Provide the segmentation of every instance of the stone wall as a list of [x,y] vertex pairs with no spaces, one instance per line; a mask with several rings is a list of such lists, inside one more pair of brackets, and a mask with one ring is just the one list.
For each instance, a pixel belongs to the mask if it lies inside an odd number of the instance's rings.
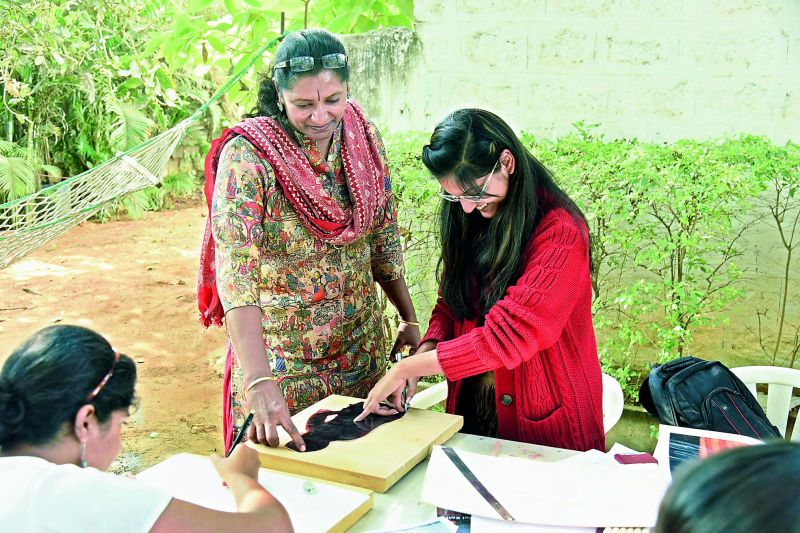
[[776,141],[800,140],[800,3],[796,0],[669,0],[665,2],[637,0],[415,0],[415,32],[397,29],[346,38],[354,57],[354,93],[364,103],[373,118],[393,130],[430,130],[446,113],[458,107],[475,106],[494,110],[518,129],[552,137],[568,132],[575,121],[598,123],[608,137],[635,137],[650,141],[669,141],[681,138],[710,138],[744,132],[767,135]]

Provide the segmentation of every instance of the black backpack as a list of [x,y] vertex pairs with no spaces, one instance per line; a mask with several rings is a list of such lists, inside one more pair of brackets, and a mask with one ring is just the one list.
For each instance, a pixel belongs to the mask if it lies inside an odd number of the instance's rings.
[[771,424],[757,401],[741,380],[719,361],[707,361],[693,357],[683,357],[654,368],[643,382],[639,394],[640,401],[647,411],[663,424],[744,435],[762,440],[781,437],[777,428]]

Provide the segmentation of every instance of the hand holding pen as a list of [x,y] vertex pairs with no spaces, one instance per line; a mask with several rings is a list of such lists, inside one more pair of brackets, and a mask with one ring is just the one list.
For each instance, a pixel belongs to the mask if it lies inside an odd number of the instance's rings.
[[228,452],[225,457],[229,457],[238,444],[242,441],[252,421],[255,414],[255,410],[251,410],[245,420],[243,424],[235,438]]

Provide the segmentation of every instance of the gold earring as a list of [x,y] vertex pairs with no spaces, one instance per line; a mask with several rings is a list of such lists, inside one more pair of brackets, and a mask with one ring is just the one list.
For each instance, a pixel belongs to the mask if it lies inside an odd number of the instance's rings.
[[283,112],[284,110],[284,105],[282,101],[283,100],[278,99],[277,104],[277,106],[280,112]]

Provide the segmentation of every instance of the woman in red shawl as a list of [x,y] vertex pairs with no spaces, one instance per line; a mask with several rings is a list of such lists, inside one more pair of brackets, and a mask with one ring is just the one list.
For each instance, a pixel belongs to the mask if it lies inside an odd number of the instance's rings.
[[227,323],[228,339],[223,412],[226,450],[249,409],[257,411],[248,437],[273,447],[279,443],[275,426],[283,426],[301,451],[305,446],[289,416],[331,394],[363,397],[385,372],[387,364],[382,315],[375,286],[377,281],[402,318],[392,354],[406,346],[415,348],[420,338],[415,311],[405,283],[395,208],[385,151],[380,135],[348,93],[349,68],[343,43],[324,30],[309,30],[289,34],[276,51],[270,75],[261,82],[257,110],[213,143],[206,161],[206,191],[210,215],[202,253],[199,280],[199,305],[205,325]]

